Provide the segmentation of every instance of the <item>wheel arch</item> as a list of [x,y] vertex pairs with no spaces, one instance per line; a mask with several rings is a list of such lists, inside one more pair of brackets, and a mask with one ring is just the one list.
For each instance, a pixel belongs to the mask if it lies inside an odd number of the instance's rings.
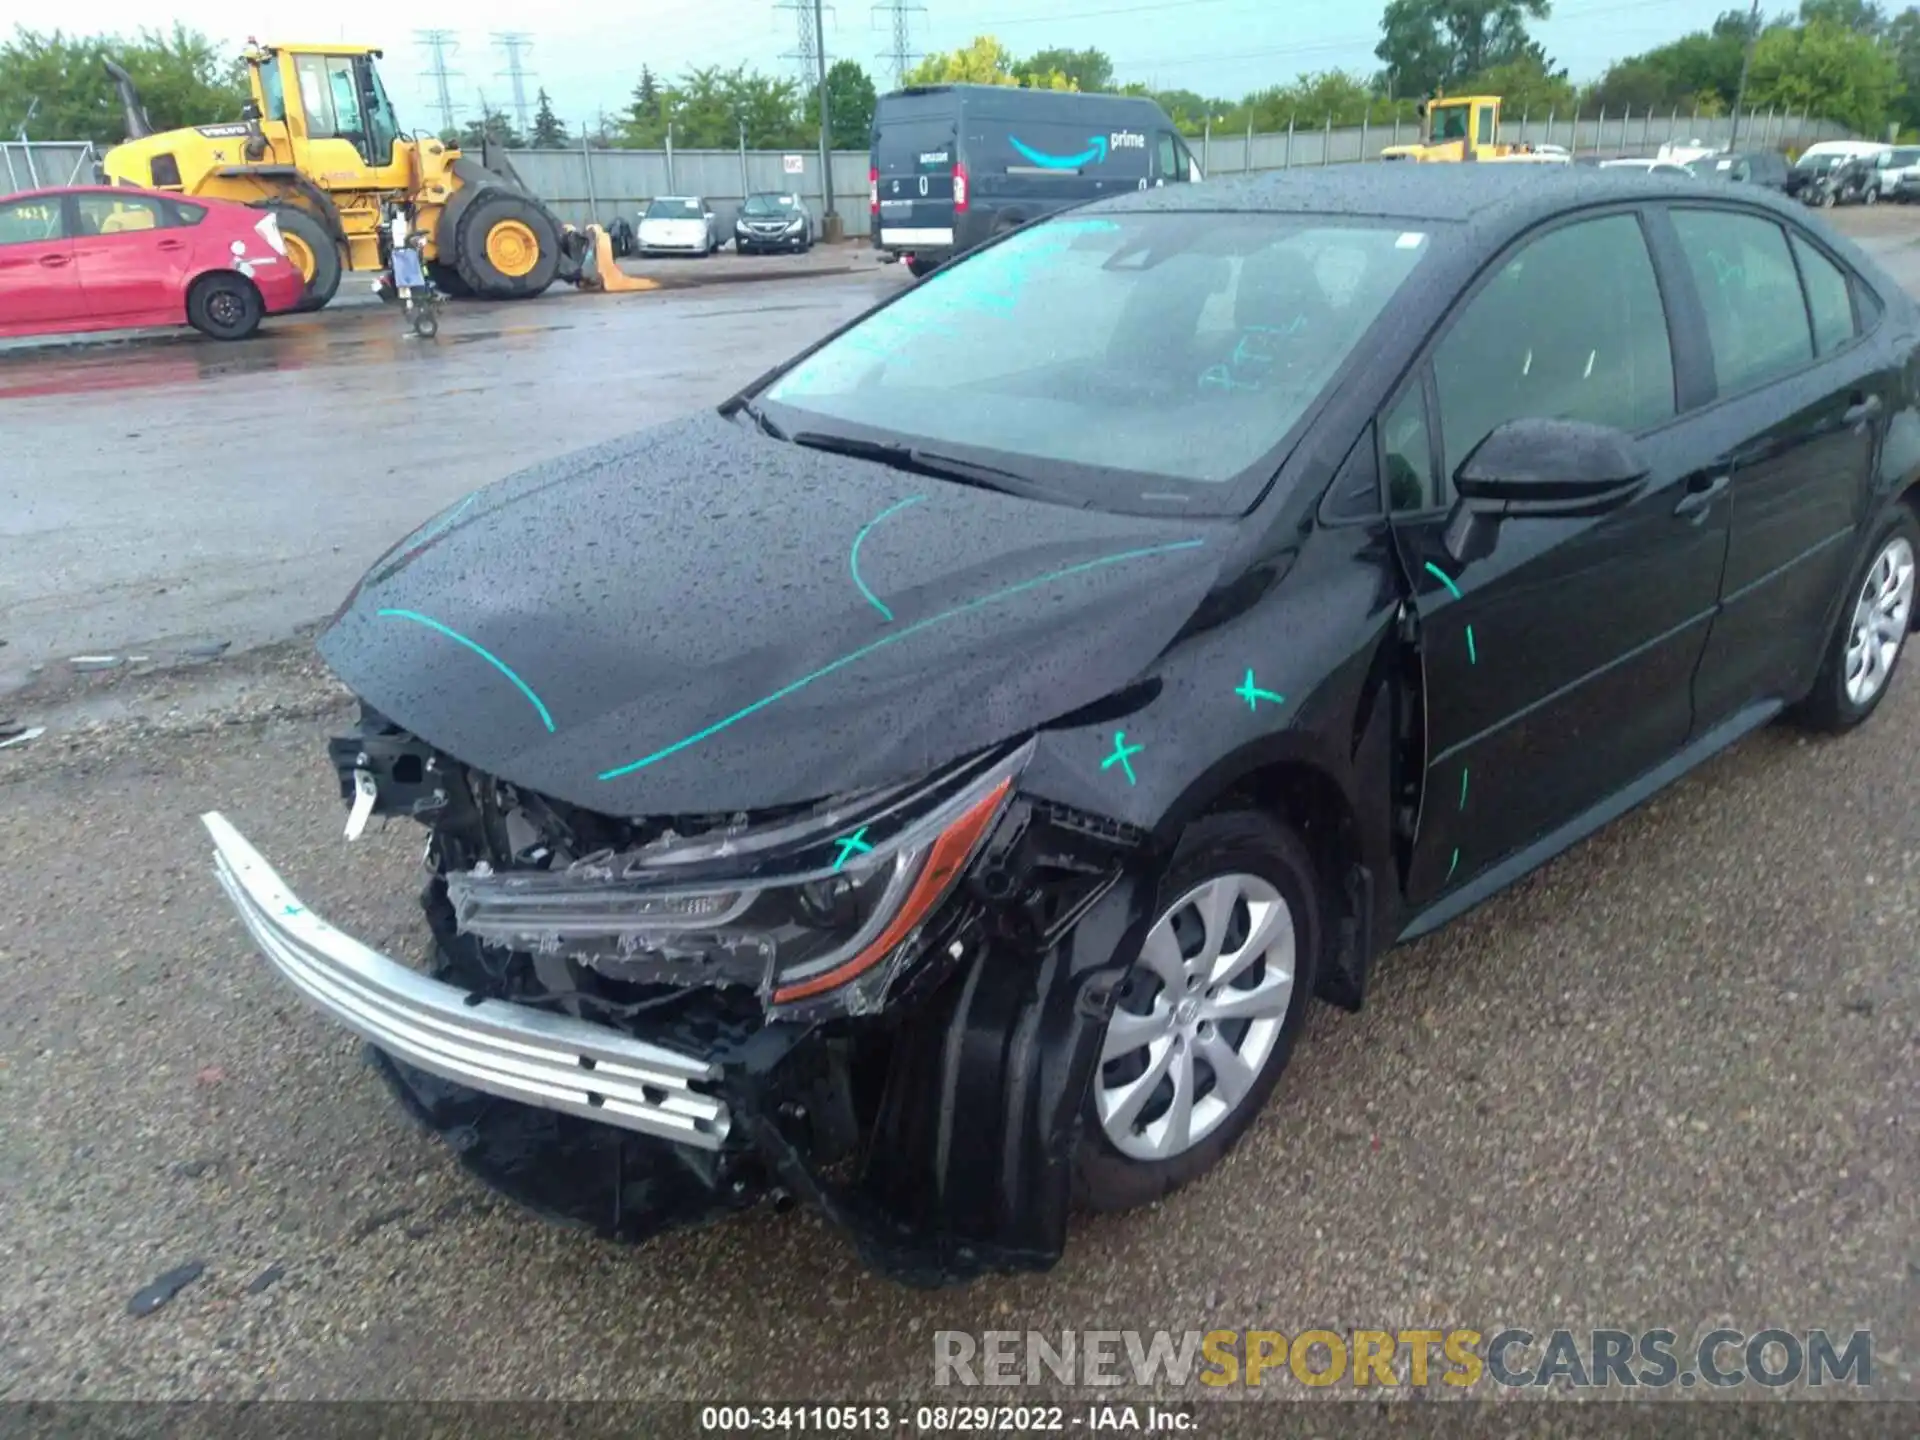
[[1369,844],[1356,793],[1354,767],[1340,763],[1311,732],[1294,729],[1269,736],[1239,749],[1203,772],[1169,808],[1154,830],[1155,848],[1170,854],[1182,830],[1204,815],[1251,809],[1295,828],[1312,856],[1328,906],[1328,951],[1322,958],[1316,995],[1347,1010],[1360,1008],[1376,932],[1379,882],[1391,873],[1386,846]]

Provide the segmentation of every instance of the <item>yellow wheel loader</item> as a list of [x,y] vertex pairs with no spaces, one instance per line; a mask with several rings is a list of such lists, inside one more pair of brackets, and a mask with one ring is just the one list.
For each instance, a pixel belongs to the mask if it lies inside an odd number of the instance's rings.
[[1382,159],[1435,163],[1486,161],[1568,163],[1569,155],[1558,148],[1496,142],[1500,126],[1500,96],[1437,97],[1417,107],[1422,123],[1422,142],[1388,147],[1379,152]]
[[378,272],[386,263],[383,213],[388,205],[408,206],[413,228],[426,234],[424,256],[436,285],[456,297],[520,298],[538,295],[556,280],[578,282],[588,238],[565,227],[518,179],[509,162],[486,146],[478,160],[435,138],[402,133],[376,67],[381,51],[366,47],[250,43],[243,53],[252,95],[239,120],[154,133],[127,71],[108,62],[125,114],[128,140],[107,152],[100,166],[108,181],[229,200],[275,211],[290,256],[308,280],[304,309],[318,310],[335,295],[343,271]]

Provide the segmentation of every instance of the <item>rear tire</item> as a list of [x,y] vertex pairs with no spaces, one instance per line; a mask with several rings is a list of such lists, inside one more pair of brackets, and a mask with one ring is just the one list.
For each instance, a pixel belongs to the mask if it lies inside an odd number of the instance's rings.
[[[1890,687],[1915,621],[1916,556],[1920,556],[1920,520],[1906,503],[1895,502],[1876,529],[1864,562],[1851,574],[1838,621],[1811,692],[1794,712],[1794,718],[1807,728],[1835,735],[1863,723],[1881,702]],[[1882,592],[1876,604],[1869,591]]]
[[235,271],[216,271],[200,277],[190,289],[187,306],[187,319],[192,326],[214,339],[228,341],[245,339],[256,331],[264,313],[264,304],[258,290],[249,279]]
[[429,277],[442,293],[451,298],[470,298],[472,293],[454,265],[436,261],[428,263],[426,267]]
[[304,249],[311,258],[313,269],[307,280],[306,293],[294,310],[300,313],[316,311],[325,307],[336,294],[341,282],[343,266],[337,244],[320,221],[306,211],[290,205],[269,206],[283,234],[295,243],[289,245],[289,263],[294,263],[297,250]]
[[[1085,1101],[1083,1131],[1075,1157],[1075,1197],[1090,1209],[1110,1211],[1150,1204],[1209,1170],[1230,1151],[1261,1110],[1286,1067],[1313,994],[1329,911],[1313,858],[1295,832],[1260,813],[1238,812],[1205,816],[1188,827],[1158,887],[1154,925],[1122,988]],[[1202,907],[1214,895],[1229,901],[1212,924]],[[1177,1145],[1171,1137],[1183,1095],[1187,1129]],[[1135,1092],[1153,1068],[1164,1072],[1145,1096]],[[1221,956],[1234,957],[1235,970],[1221,977]],[[1267,924],[1267,940],[1256,941],[1251,929]],[[1124,1039],[1116,1040],[1116,1026],[1129,1027]]]
[[454,264],[471,294],[485,299],[519,299],[535,297],[549,287],[556,277],[560,255],[559,237],[550,219],[534,201],[509,191],[493,190],[478,196],[459,219],[454,244]]

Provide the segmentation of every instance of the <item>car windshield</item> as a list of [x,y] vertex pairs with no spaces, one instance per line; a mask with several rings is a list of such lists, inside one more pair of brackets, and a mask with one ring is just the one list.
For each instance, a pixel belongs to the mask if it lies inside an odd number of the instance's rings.
[[747,197],[742,208],[744,215],[765,217],[790,215],[796,207],[792,196],[769,194],[755,194]]
[[702,219],[704,214],[699,202],[693,199],[671,198],[658,198],[650,203],[644,219]]
[[1920,148],[1910,147],[1895,148],[1889,153],[1886,163],[1889,167],[1906,167],[1920,164]]
[[1063,218],[1026,229],[928,278],[788,370],[763,393],[767,416],[786,432],[813,430],[905,444],[994,466],[1073,503],[1129,511],[1181,508],[1184,513],[1241,514],[1273,475],[1291,432],[1330,384],[1430,247],[1426,231],[1347,216],[1163,212]]

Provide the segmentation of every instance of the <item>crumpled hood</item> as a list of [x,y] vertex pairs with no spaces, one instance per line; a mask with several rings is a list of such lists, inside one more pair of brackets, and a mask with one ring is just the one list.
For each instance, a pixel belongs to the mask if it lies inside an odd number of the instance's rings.
[[325,661],[363,700],[444,752],[488,773],[582,807],[631,817],[771,808],[908,777],[1096,701],[1134,678],[1169,643],[1212,585],[1224,529],[1217,523],[1108,515],[992,493],[774,441],[709,411],[554,461],[475,493],[403,540],[362,578],[318,642]]

